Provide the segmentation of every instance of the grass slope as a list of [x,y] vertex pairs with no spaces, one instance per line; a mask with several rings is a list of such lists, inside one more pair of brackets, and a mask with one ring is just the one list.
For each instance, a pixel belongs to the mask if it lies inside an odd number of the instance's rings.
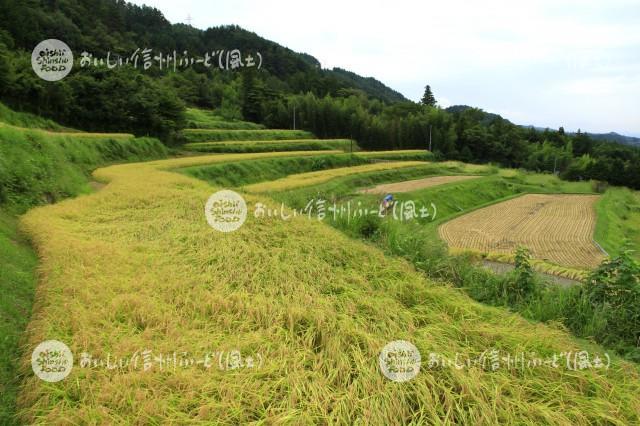
[[227,162],[218,164],[183,168],[177,171],[199,179],[222,186],[235,188],[254,183],[274,180],[293,174],[351,166],[367,164],[368,160],[358,156],[347,154],[320,154],[312,156],[278,157],[237,162]]
[[206,129],[185,129],[183,132],[186,141],[191,143],[198,142],[228,141],[267,140],[281,140],[304,139],[314,139],[313,133],[301,130],[282,130],[276,129],[254,130],[236,130]]
[[[506,311],[480,305],[449,286],[431,283],[404,261],[384,256],[380,250],[348,238],[325,224],[299,217],[286,222],[273,218],[256,219],[251,213],[242,229],[226,235],[212,230],[203,218],[203,204],[215,189],[203,182],[165,170],[205,164],[204,158],[108,167],[94,172],[97,179],[110,182],[100,193],[33,210],[24,217],[23,225],[35,242],[42,260],[42,281],[37,294],[37,309],[28,331],[29,348],[46,339],[56,338],[69,344],[75,354],[86,350],[95,357],[126,356],[147,348],[155,354],[238,349],[243,354],[261,353],[265,363],[259,368],[227,371],[187,368],[174,371],[136,371],[75,368],[66,380],[52,385],[26,374],[20,397],[23,422],[236,424],[249,422],[401,424],[416,423],[505,424],[632,424],[640,421],[640,374],[636,366],[614,358],[610,370],[567,371],[563,368],[501,369],[491,372],[481,369],[427,368],[427,354],[476,356],[493,347],[509,353],[532,352],[545,356],[581,348],[598,351],[597,347],[575,340],[561,330],[530,323]],[[387,342],[398,339],[412,340],[423,354],[423,369],[413,381],[401,385],[386,380],[378,370],[378,353]],[[271,154],[208,156],[210,162],[265,159]],[[250,207],[267,198],[246,195]],[[25,374],[31,368],[25,356]]]
[[596,210],[598,217],[595,233],[595,239],[609,255],[614,256],[626,249],[631,249],[635,251],[634,258],[640,258],[640,193],[624,188],[610,187],[604,194],[596,205]]
[[367,158],[381,160],[405,160],[428,161],[433,161],[434,157],[432,153],[424,150],[398,150],[394,151],[379,151],[359,152],[356,154]]
[[183,148],[190,151],[203,152],[231,153],[258,152],[292,151],[313,150],[341,150],[347,152],[353,149],[354,151],[358,150],[358,145],[347,139],[301,139],[297,140],[259,141],[210,142],[185,144]]
[[53,201],[87,191],[86,183],[88,172],[98,166],[117,161],[131,161],[166,157],[167,149],[156,139],[149,138],[119,137],[96,134],[64,134],[52,133],[39,130],[27,130],[11,127],[0,127],[0,205],[15,207],[19,212],[30,206]]
[[56,131],[63,131],[67,129],[52,121],[33,114],[14,111],[2,103],[0,101],[0,123],[3,123],[19,127],[38,128]]
[[264,126],[256,123],[237,120],[238,121],[233,121],[227,120],[211,111],[194,108],[187,108],[185,114],[187,124],[186,128],[209,129],[235,129],[240,130],[263,129]]
[[30,317],[36,283],[35,272],[37,265],[37,257],[29,245],[17,231],[17,222],[16,218],[0,209],[0,295],[0,361],[0,424],[9,425],[14,423],[15,403],[19,383],[18,370],[18,360],[21,354],[20,347],[20,339]]

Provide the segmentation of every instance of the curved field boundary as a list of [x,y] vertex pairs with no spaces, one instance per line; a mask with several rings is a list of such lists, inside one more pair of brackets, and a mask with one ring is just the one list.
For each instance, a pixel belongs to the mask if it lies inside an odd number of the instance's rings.
[[418,161],[397,161],[393,162],[370,164],[360,166],[339,168],[292,175],[274,181],[255,184],[244,187],[247,192],[258,193],[283,191],[323,183],[335,178],[364,173],[412,167],[425,165],[430,163]]
[[361,193],[376,194],[397,193],[408,192],[440,185],[480,178],[482,176],[473,176],[461,175],[459,176],[438,176],[400,182],[378,185],[374,187],[360,190]]
[[[406,261],[385,255],[381,250],[349,238],[325,224],[299,216],[287,222],[272,217],[259,220],[250,213],[244,226],[233,233],[217,233],[205,223],[203,208],[207,198],[218,189],[195,179],[165,170],[197,163],[263,158],[269,154],[211,156],[117,166],[97,170],[93,176],[109,183],[101,192],[30,211],[21,221],[37,247],[42,261],[36,307],[25,344],[30,348],[49,338],[66,342],[75,354],[86,352],[96,359],[131,356],[135,351],[151,350],[154,355],[185,351],[195,355],[218,350],[239,350],[243,357],[259,353],[264,361],[259,368],[222,371],[217,368],[139,369],[74,368],[64,381],[50,385],[30,374],[30,356],[24,359],[24,380],[19,401],[23,423],[125,424],[242,424],[265,420],[275,423],[414,424],[451,422],[462,424],[587,424],[594,423],[635,424],[639,419],[640,374],[636,366],[614,358],[610,369],[573,371],[542,367],[521,371],[504,366],[494,371],[427,366],[427,355],[477,357],[493,347],[510,354],[534,352],[546,358],[563,351],[602,350],[557,329],[529,322],[504,310],[482,306],[454,289],[428,281]],[[409,385],[388,382],[378,370],[378,355],[386,343],[399,339],[411,340],[423,354],[423,368]],[[247,204],[270,203],[267,197],[246,195]]]
[[439,231],[440,237],[453,249],[469,249],[487,253],[512,254],[520,244],[530,249],[534,258],[544,260],[559,265],[578,268],[591,268],[597,266],[604,257],[593,243],[592,239],[596,221],[594,205],[599,196],[594,195],[550,194],[528,194],[504,202],[480,209],[454,219],[440,226]]

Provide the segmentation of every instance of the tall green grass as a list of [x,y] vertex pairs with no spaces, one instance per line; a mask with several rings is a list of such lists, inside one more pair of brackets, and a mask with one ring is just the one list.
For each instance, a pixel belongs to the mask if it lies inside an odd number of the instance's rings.
[[225,141],[231,141],[279,140],[304,139],[310,139],[315,138],[313,134],[309,132],[301,130],[281,130],[277,129],[253,130],[232,130],[210,129],[185,129],[183,132],[186,142],[202,142]]
[[0,101],[0,122],[15,126],[30,128],[38,128],[55,131],[70,130],[50,120],[49,120],[33,114],[14,111],[2,103]]
[[17,219],[0,208],[0,358],[0,424],[5,425],[15,424],[14,415],[19,380],[18,375],[18,359],[21,355],[20,346],[21,335],[29,320],[33,301],[36,278],[37,257],[27,241],[20,235],[17,229]]
[[150,138],[119,138],[91,136],[87,137],[41,132],[37,130],[24,130],[8,127],[0,127],[0,205],[21,212],[32,206],[51,202],[87,191],[87,178],[90,171],[98,166],[114,162],[161,158],[167,157],[167,150],[158,140]]

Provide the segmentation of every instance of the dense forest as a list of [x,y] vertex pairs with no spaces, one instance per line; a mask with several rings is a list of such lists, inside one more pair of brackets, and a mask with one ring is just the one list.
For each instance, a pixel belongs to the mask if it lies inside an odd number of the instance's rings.
[[[291,128],[295,109],[297,127],[314,132],[320,137],[351,137],[365,150],[427,148],[431,140],[432,151],[440,157],[475,162],[494,162],[504,166],[555,172],[568,179],[593,179],[640,189],[640,149],[591,137],[586,133],[568,134],[563,129],[542,131],[516,125],[497,115],[464,106],[443,109],[436,106],[437,91],[426,93],[421,102],[412,102],[373,78],[365,78],[343,69],[323,69],[318,61],[308,54],[298,53],[236,26],[213,27],[203,31],[187,25],[169,23],[157,9],[129,4],[122,0],[28,0],[22,1],[0,0],[0,86],[0,99],[16,109],[33,112],[56,120],[67,126],[94,131],[126,131],[141,135],[156,135],[171,145],[180,143],[180,129],[185,126],[184,109],[189,105],[212,109],[226,118],[251,120],[276,128]],[[79,52],[86,51],[99,58],[108,54],[127,57],[138,48],[149,48],[156,52],[188,51],[199,55],[217,50],[237,49],[243,52],[260,52],[264,59],[263,67],[242,67],[232,70],[196,65],[176,71],[152,67],[147,70],[131,67],[79,66]],[[58,38],[66,42],[77,56],[74,69],[65,79],[52,83],[41,80],[31,69],[30,52],[37,43],[48,38]]]

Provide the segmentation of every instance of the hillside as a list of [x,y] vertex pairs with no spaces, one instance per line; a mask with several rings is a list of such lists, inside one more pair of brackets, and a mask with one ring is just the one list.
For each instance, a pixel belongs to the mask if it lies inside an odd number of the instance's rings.
[[[15,109],[53,119],[65,126],[92,132],[129,133],[139,136],[155,136],[171,147],[195,141],[181,129],[192,127],[188,107],[201,107],[224,120],[252,122],[264,128],[304,130],[324,139],[351,140],[364,150],[431,149],[438,158],[479,163],[491,162],[502,166],[560,173],[563,178],[574,180],[593,179],[640,189],[640,146],[607,142],[583,133],[571,134],[559,130],[523,128],[498,115],[467,106],[456,106],[445,109],[409,101],[377,80],[360,76],[340,68],[326,71],[312,55],[298,53],[236,26],[213,27],[203,31],[181,24],[170,24],[158,10],[113,0],[88,0],[81,2],[61,0],[53,2],[0,3],[0,10],[7,19],[0,24],[0,98]],[[174,71],[156,65],[145,71],[132,65],[112,68],[106,65],[81,68],[77,66],[62,80],[44,85],[29,66],[29,52],[36,40],[57,35],[67,41],[75,51],[86,48],[97,58],[107,52],[129,56],[140,46],[149,47],[155,54],[186,50],[201,56],[205,51],[239,49],[247,54],[262,53],[266,62],[264,68],[242,67],[235,70],[223,70],[198,64]],[[29,32],[18,23],[27,21],[35,24]],[[616,138],[627,143],[633,140]]]
[[[310,91],[322,96],[329,94],[335,95],[340,89],[359,89],[371,97],[386,101],[407,101],[402,95],[374,79],[362,77],[341,69],[323,69],[317,59],[306,53],[299,53],[237,26],[229,25],[209,28],[203,31],[183,24],[172,24],[156,9],[113,0],[74,1],[62,0],[54,2],[47,2],[39,7],[30,2],[0,2],[0,15],[5,18],[0,24],[0,30],[6,31],[12,40],[11,46],[30,52],[37,43],[48,38],[58,38],[63,40],[76,52],[87,51],[103,57],[108,52],[128,56],[138,48],[149,47],[166,53],[186,50],[195,56],[218,50],[238,49],[242,52],[260,52],[265,60],[263,68],[266,82],[273,76],[275,88],[286,93],[306,92]],[[26,29],[20,22],[31,22],[30,30]]]

